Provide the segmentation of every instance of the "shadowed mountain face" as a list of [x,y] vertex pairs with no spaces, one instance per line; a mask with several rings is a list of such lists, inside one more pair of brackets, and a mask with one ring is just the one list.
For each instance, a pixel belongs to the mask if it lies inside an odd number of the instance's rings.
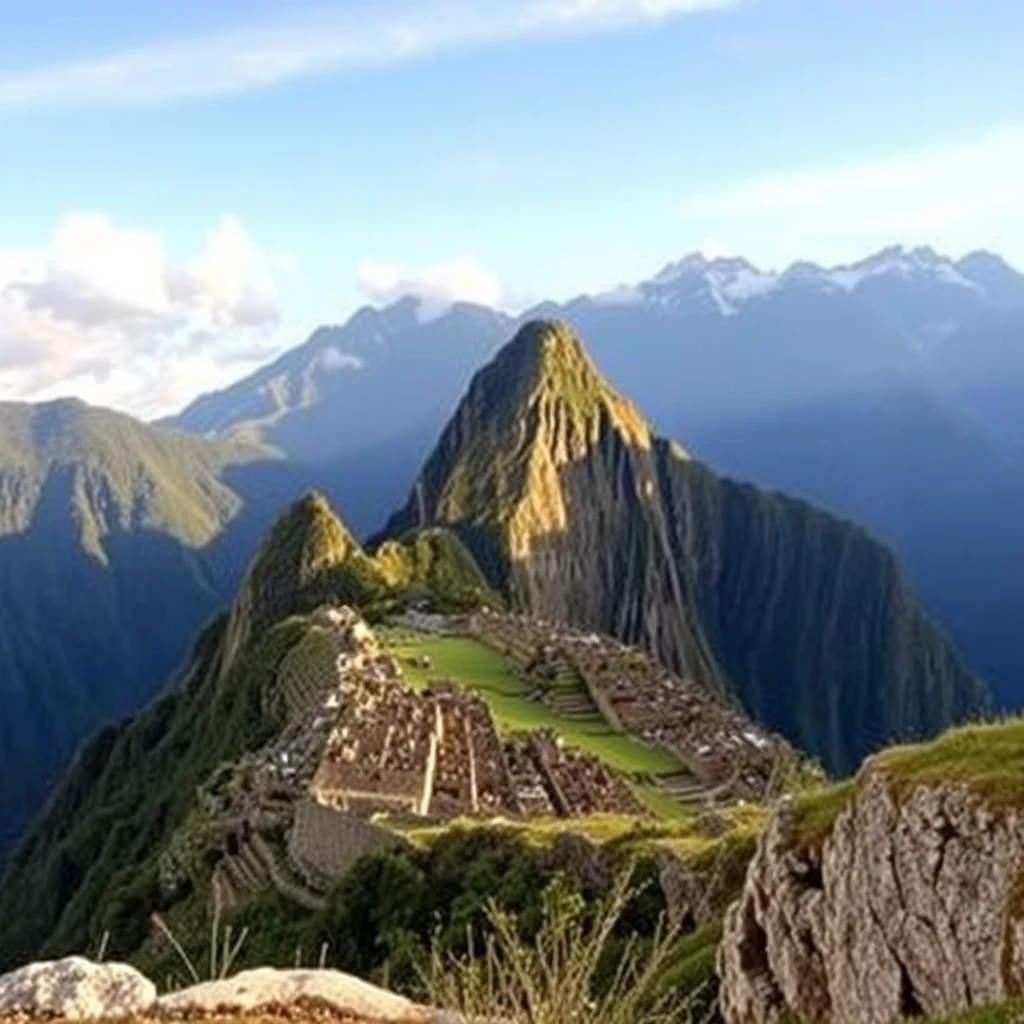
[[495,584],[517,605],[534,614],[608,632],[648,648],[673,668],[711,687],[731,690],[759,718],[840,772],[854,768],[864,754],[889,739],[929,734],[988,705],[987,688],[961,663],[947,638],[925,617],[891,555],[861,530],[802,503],[717,477],[674,444],[655,437],[636,409],[607,386],[569,328],[559,322],[530,323],[474,380],[417,482],[407,505],[389,524],[389,533],[442,524],[458,534]]
[[259,448],[224,442],[211,443],[146,427],[130,419],[72,401],[40,406],[0,404],[0,701],[0,849],[12,840],[39,805],[78,744],[97,727],[149,701],[158,682],[177,665],[198,628],[230,595],[247,557],[278,506],[301,486],[294,471]]

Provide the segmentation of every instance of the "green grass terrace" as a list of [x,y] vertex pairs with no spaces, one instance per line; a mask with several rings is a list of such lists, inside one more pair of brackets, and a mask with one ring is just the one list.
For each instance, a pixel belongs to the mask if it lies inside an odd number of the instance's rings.
[[[551,729],[571,746],[598,759],[629,778],[638,797],[651,812],[660,818],[677,819],[686,817],[685,803],[655,783],[657,779],[690,774],[687,765],[671,752],[616,730],[592,704],[589,711],[564,714],[538,699],[541,684],[519,675],[502,653],[476,638],[418,633],[405,629],[386,627],[378,630],[379,638],[398,661],[408,684],[419,691],[442,679],[477,693],[489,706],[500,729],[507,731]],[[559,682],[563,695],[567,683]],[[586,691],[580,681],[581,695]]]

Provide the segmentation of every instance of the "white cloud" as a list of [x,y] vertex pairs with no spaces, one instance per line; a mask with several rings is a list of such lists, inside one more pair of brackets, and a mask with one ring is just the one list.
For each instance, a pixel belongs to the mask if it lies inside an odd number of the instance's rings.
[[505,292],[499,279],[471,259],[461,259],[417,269],[411,269],[389,264],[369,263],[363,266],[357,277],[357,288],[372,302],[378,305],[385,305],[405,296],[412,296],[420,299],[420,317],[426,321],[440,315],[455,302],[463,301],[496,308],[504,306]]
[[320,354],[320,364],[324,370],[331,371],[358,370],[364,369],[366,365],[365,360],[357,355],[343,351],[335,347],[329,347]]
[[198,97],[236,94],[308,75],[401,61],[432,51],[571,32],[611,29],[673,16],[733,7],[744,0],[502,0],[484,4],[471,0],[407,0],[403,3],[376,1],[358,14],[264,26],[171,43],[162,43],[88,59],[0,74],[0,111],[92,105],[135,105]]
[[273,284],[264,258],[236,218],[225,218],[210,232],[201,251],[183,268],[169,262],[161,236],[152,230],[119,226],[101,214],[71,214],[58,223],[49,244],[36,250],[0,251],[0,394],[34,400],[69,393],[145,415],[164,413],[204,387],[223,382],[268,356],[278,316]]
[[841,259],[890,242],[928,243],[952,253],[982,246],[1003,250],[1008,257],[1020,259],[1024,227],[1024,125],[1009,125],[966,139],[841,165],[800,169],[748,179],[716,190],[685,196],[679,209],[692,231],[723,231],[753,258],[779,262],[797,258]]

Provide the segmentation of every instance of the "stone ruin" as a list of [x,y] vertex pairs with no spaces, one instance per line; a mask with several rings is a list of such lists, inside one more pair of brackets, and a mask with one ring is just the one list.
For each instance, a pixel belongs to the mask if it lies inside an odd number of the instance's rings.
[[436,682],[424,694],[412,692],[396,676],[371,672],[350,680],[348,709],[328,743],[322,764],[312,783],[313,798],[321,804],[366,815],[378,811],[394,811],[439,819],[470,815],[501,815],[520,817],[541,814],[569,817],[598,812],[640,813],[642,809],[622,779],[612,776],[597,759],[563,749],[557,738],[539,732],[501,737],[487,704],[451,683]]
[[269,744],[218,770],[200,791],[197,809],[172,839],[161,863],[161,883],[169,893],[195,877],[198,866],[214,859],[214,897],[229,907],[244,893],[269,886],[313,909],[322,905],[322,895],[364,852],[398,842],[395,834],[371,823],[377,811],[435,821],[465,816],[573,816],[598,812],[643,813],[627,784],[595,759],[563,748],[557,736],[541,733],[501,735],[486,703],[455,685],[439,681],[420,694],[407,686],[395,659],[384,652],[363,620],[349,608],[321,608],[310,617],[308,633],[280,663],[274,692],[284,703],[286,725]]
[[795,760],[795,753],[783,739],[758,727],[738,708],[694,682],[671,673],[645,652],[596,633],[579,631],[542,620],[498,612],[483,612],[463,617],[456,628],[503,651],[529,677],[549,681],[568,671],[575,673],[595,710],[625,733],[664,748],[685,763],[707,792],[718,796],[761,799],[777,770]]

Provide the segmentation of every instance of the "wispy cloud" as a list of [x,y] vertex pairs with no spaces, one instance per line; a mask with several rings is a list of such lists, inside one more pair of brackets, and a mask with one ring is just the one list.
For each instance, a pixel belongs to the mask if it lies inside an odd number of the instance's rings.
[[439,50],[481,45],[511,39],[613,29],[670,17],[737,6],[745,0],[495,0],[486,4],[473,0],[408,0],[404,4],[375,0],[358,13],[277,25],[252,27],[181,41],[160,43],[83,60],[0,74],[0,111],[21,111],[52,107],[78,107],[94,105],[143,105],[183,99],[239,94],[304,76],[397,62]]
[[505,306],[506,293],[500,280],[473,259],[459,259],[424,267],[412,269],[389,264],[367,263],[361,268],[356,281],[357,289],[373,303],[383,306],[407,296],[420,299],[420,319],[428,320],[440,315],[455,302],[465,301],[493,307]]
[[851,252],[894,241],[928,242],[951,251],[983,243],[1018,253],[1024,225],[1024,124],[1003,126],[969,138],[837,165],[803,168],[745,179],[712,191],[687,195],[680,201],[680,211],[693,232],[721,232],[754,257],[768,246],[781,258],[809,257],[842,259]]

